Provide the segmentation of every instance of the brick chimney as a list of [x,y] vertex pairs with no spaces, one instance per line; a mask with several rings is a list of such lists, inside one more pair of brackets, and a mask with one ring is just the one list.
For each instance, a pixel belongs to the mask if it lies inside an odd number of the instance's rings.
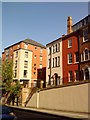
[[71,16],[68,16],[67,23],[67,34],[70,34],[72,31],[72,26],[73,24]]

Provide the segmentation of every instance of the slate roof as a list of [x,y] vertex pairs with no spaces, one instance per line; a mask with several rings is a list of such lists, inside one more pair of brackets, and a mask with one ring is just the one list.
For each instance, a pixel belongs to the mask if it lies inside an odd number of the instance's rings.
[[47,47],[31,39],[27,38],[27,39],[20,41],[16,43],[5,48],[4,50],[10,48],[10,47],[18,44],[22,42],[26,43],[40,47],[45,48]]
[[47,48],[45,46],[31,39],[28,38],[22,41],[23,42],[37,46],[44,48]]

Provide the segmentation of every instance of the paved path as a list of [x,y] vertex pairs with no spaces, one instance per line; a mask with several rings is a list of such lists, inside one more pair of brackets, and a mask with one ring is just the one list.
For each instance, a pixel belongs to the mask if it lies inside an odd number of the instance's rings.
[[30,120],[34,119],[37,120],[35,119],[39,118],[39,120],[48,120],[46,119],[52,120],[56,120],[54,119],[61,120],[75,120],[73,119],[78,120],[89,120],[88,117],[88,115],[87,114],[83,114],[68,112],[64,112],[53,110],[39,109],[32,108],[22,107],[18,107],[18,108],[14,106],[14,107],[11,108],[14,110],[14,111],[16,115],[19,119],[20,120],[25,120],[29,119],[27,120],[31,119]]

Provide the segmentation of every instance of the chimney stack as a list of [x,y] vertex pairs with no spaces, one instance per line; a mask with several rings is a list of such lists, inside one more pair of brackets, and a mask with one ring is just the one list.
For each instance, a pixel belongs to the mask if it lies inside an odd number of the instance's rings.
[[72,31],[72,26],[73,24],[71,16],[68,16],[67,23],[67,34],[70,34]]

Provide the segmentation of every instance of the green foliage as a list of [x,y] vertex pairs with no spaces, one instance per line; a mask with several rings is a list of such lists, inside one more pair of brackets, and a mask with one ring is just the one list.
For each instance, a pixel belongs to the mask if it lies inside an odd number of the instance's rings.
[[12,92],[15,97],[19,97],[21,90],[21,86],[19,82],[20,81],[16,81],[15,85],[12,87]]
[[10,93],[10,96],[7,98],[10,99],[8,98],[12,96],[16,97],[19,97],[21,90],[21,86],[18,80],[15,82],[13,79],[13,61],[10,62],[6,60],[5,62],[6,63],[2,65],[2,86],[3,86],[5,91],[6,91],[7,94]]
[[8,62],[6,59],[5,64],[2,65],[2,76],[3,82],[2,80],[2,85],[4,88],[6,92],[7,92],[11,91],[12,87],[13,77],[13,62],[11,61],[12,62]]

